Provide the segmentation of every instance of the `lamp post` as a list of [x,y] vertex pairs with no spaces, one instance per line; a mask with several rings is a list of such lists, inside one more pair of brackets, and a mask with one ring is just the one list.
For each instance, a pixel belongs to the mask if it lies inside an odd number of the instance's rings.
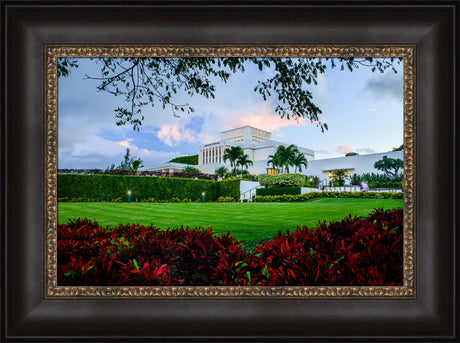
[[202,192],[202,198],[201,199],[203,204],[205,201],[205,192]]
[[127,193],[128,195],[128,201],[126,202],[130,203],[131,199],[131,192],[129,189]]

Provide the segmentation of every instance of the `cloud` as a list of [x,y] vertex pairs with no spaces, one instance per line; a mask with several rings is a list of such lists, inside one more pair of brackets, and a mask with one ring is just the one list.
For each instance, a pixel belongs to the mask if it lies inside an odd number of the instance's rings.
[[330,151],[321,149],[319,150],[314,150],[315,154],[322,154],[326,155],[330,153],[328,152]]
[[[78,169],[82,168],[86,168],[90,169],[95,168],[103,169],[108,167],[112,164],[118,165],[121,162],[126,151],[126,147],[116,141],[105,139],[94,134],[89,136],[85,136],[84,139],[76,140],[71,144],[59,148],[58,168],[74,168]],[[131,156],[141,158],[145,167],[149,167],[169,161],[173,158],[181,155],[181,151],[164,151],[144,149],[140,149],[134,146],[128,146],[131,150]]]
[[127,140],[121,141],[116,142],[121,146],[127,148],[136,148],[129,143],[134,139],[130,138],[125,139]]
[[375,98],[380,99],[392,99],[397,100],[403,102],[403,82],[402,73],[395,74],[389,70],[385,74],[381,74],[375,75],[366,82],[365,88],[365,92],[372,94]]
[[357,149],[356,151],[360,153],[368,154],[375,153],[376,151],[375,147],[371,146],[367,146],[369,147]]
[[163,125],[160,129],[156,134],[159,139],[165,144],[169,146],[173,146],[177,145],[182,142],[187,141],[191,142],[196,141],[196,135],[189,129],[181,127],[177,124],[167,125]]
[[353,151],[353,145],[345,144],[341,144],[343,145],[338,145],[335,151],[341,153],[345,154]]
[[283,118],[279,115],[274,113],[274,111],[272,107],[266,104],[264,104],[257,109],[249,112],[243,113],[237,113],[232,116],[233,118],[232,123],[233,127],[250,126],[256,127],[260,129],[272,132],[277,130],[283,127],[290,126],[298,126],[300,125],[305,126],[306,122],[304,118],[296,119],[291,119]]
[[315,159],[325,159],[335,157],[337,157],[337,155],[336,153],[332,153],[327,150],[323,149],[314,149],[315,157]]

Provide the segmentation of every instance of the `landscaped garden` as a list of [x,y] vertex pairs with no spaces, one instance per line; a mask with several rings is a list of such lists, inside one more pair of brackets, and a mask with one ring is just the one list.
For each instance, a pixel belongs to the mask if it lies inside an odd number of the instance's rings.
[[258,195],[253,202],[239,202],[240,179],[221,181],[124,175],[80,175],[58,174],[58,285],[132,286],[137,285],[211,285],[270,286],[293,285],[402,285],[403,227],[403,193],[348,192],[314,192],[302,194],[286,194],[287,186],[299,187],[295,175],[287,177],[274,176],[273,181],[285,180],[284,190],[275,187],[267,188],[266,195]]
[[[209,229],[198,228],[194,229],[184,228],[164,230],[154,226],[132,225],[120,225],[116,228],[102,227],[88,220],[76,220],[58,226],[58,285],[98,285],[102,286],[141,285],[182,285],[195,286],[202,285],[279,286],[288,285],[311,286],[315,285],[344,286],[402,285],[403,271],[403,210],[375,210],[365,219],[350,216],[328,225],[324,222],[309,228],[305,226],[296,230],[281,232],[271,240],[266,240],[249,253],[231,234],[216,235]],[[254,230],[249,222],[246,230]]]
[[307,202],[269,202],[241,203],[237,202],[227,203],[212,202],[208,203],[115,203],[93,202],[74,203],[68,202],[58,204],[58,223],[66,223],[69,219],[86,218],[97,221],[100,225],[115,227],[119,224],[136,223],[143,225],[148,225],[152,224],[162,229],[175,228],[182,226],[212,228],[214,232],[223,233],[230,231],[231,235],[240,240],[255,241],[272,237],[280,231],[294,230],[299,226],[307,225],[309,227],[316,225],[320,221],[328,221],[340,220],[349,214],[364,217],[375,208],[383,208],[387,209],[403,207],[403,199],[360,199],[338,198],[325,198],[312,200]]

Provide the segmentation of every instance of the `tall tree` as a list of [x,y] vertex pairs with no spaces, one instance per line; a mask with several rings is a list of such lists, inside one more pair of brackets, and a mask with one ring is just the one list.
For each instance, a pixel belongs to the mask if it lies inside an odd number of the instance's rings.
[[268,156],[267,165],[273,164],[272,165],[272,167],[275,169],[277,169],[282,166],[281,162],[279,160],[279,156],[275,153],[274,155],[270,155]]
[[391,151],[402,151],[404,147],[403,148],[403,144],[402,143],[399,147],[391,149],[393,150]]
[[243,154],[239,156],[236,161],[237,165],[241,166],[242,170],[246,169],[250,166],[253,165],[253,162],[250,160],[248,155],[247,154]]
[[140,168],[144,166],[143,164],[143,160],[141,158],[131,157],[129,148],[127,148],[124,156],[122,161],[116,168],[114,163],[108,168],[106,169],[111,170],[127,170],[136,171]]
[[403,161],[400,159],[395,159],[386,157],[388,156],[383,156],[382,159],[374,163],[374,168],[383,172],[392,179],[395,180],[398,178],[398,171],[403,168]]
[[237,175],[236,166],[236,162],[240,156],[244,154],[242,149],[239,145],[234,147],[226,148],[223,158],[223,159],[225,163],[228,159],[230,163],[232,168],[234,168],[235,172],[235,178]]
[[[146,105],[168,108],[177,116],[181,113],[192,113],[195,109],[188,103],[178,103],[175,99],[180,92],[190,96],[198,95],[214,99],[216,90],[215,81],[227,82],[231,75],[245,71],[246,66],[255,65],[260,71],[269,70],[271,76],[265,80],[259,80],[253,89],[265,100],[274,98],[276,102],[275,112],[282,117],[291,118],[305,118],[320,127],[322,131],[327,130],[327,124],[320,120],[321,109],[313,102],[313,95],[307,88],[318,83],[318,76],[325,72],[327,60],[334,69],[338,64],[341,70],[353,71],[361,66],[369,67],[373,71],[383,72],[388,69],[396,70],[393,64],[402,62],[402,58],[343,57],[339,58],[318,58],[314,57],[296,58],[269,57],[257,58],[235,57],[214,58],[198,57],[177,58],[129,57],[122,58],[102,57],[92,59],[101,66],[100,75],[86,78],[100,81],[97,90],[124,97],[129,106],[115,108],[116,125],[130,124],[136,130],[145,121],[141,110]],[[70,58],[59,58],[57,62],[57,76],[62,77],[68,76],[72,69],[78,67],[78,60]]]
[[306,169],[308,165],[308,161],[305,156],[305,155],[299,152],[297,152],[296,151],[295,156],[292,162],[294,167],[295,167],[295,173],[297,173],[297,167],[299,170],[299,172],[302,172],[302,167],[303,165]]
[[296,155],[299,151],[297,147],[293,144],[292,144],[288,146],[287,147],[283,145],[278,146],[277,150],[275,153],[280,164],[280,166],[283,166],[284,168],[285,173],[289,173],[289,166],[292,165]]

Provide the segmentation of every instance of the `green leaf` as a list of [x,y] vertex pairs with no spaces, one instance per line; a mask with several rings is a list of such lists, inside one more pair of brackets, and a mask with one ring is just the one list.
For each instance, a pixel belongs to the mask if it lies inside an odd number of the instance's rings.
[[247,271],[246,274],[247,277],[249,282],[251,282],[251,276],[249,271]]
[[266,264],[262,270],[262,273],[268,280],[270,276],[269,275],[268,267]]
[[68,276],[72,275],[79,276],[80,274],[70,270],[64,272],[64,276]]
[[335,263],[337,263],[341,260],[344,259],[345,255],[342,255],[339,259],[335,260]]
[[137,262],[136,259],[133,259],[133,263],[136,270],[139,271],[140,270]]

